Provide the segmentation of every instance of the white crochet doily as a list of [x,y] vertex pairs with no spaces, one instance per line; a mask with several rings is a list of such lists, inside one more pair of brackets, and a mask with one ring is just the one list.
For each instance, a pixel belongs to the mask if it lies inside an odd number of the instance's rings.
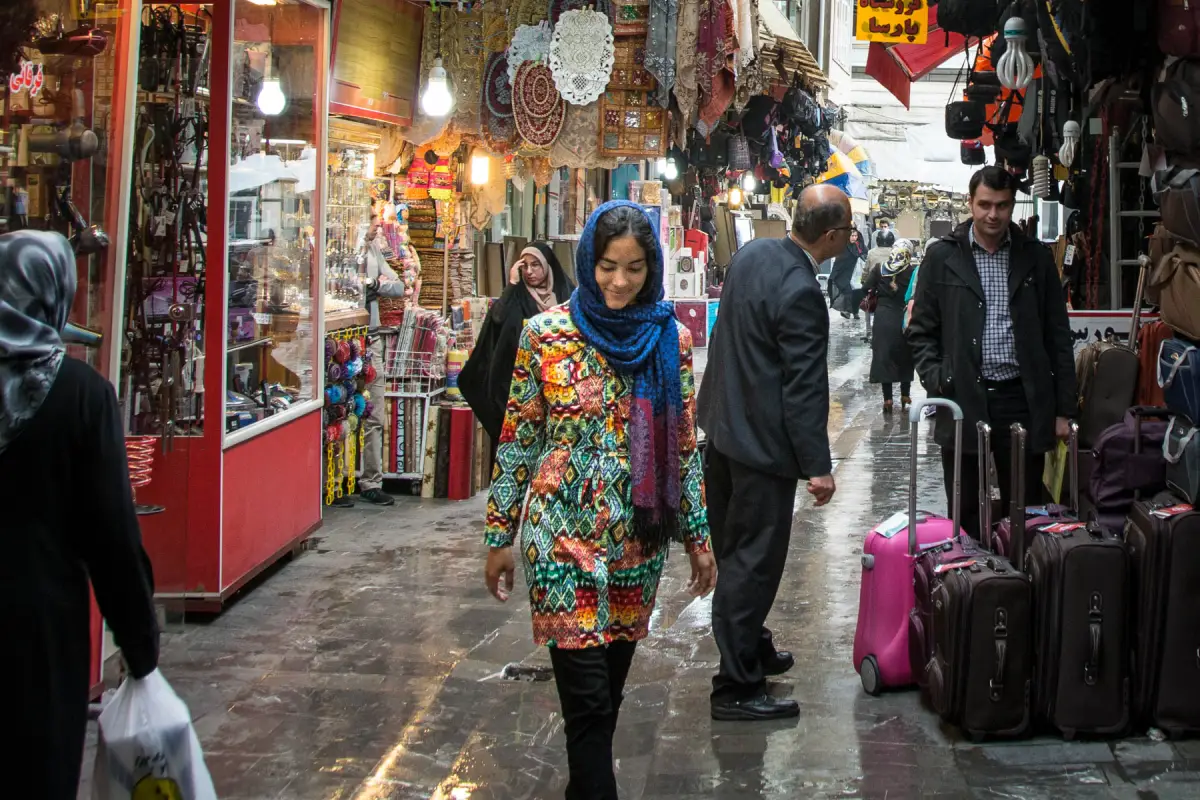
[[544,21],[536,25],[520,25],[516,30],[507,52],[507,62],[510,85],[515,85],[516,72],[523,61],[536,61],[540,58],[544,59],[548,55],[554,31],[548,22]]
[[587,10],[571,10],[563,13],[555,27],[549,53],[549,65],[559,92],[566,101],[575,105],[585,105],[594,101],[602,94],[610,79],[615,57],[612,28],[607,15]]

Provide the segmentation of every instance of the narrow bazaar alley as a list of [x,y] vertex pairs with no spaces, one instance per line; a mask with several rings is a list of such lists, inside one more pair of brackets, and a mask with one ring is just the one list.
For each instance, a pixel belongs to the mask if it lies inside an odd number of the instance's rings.
[[[191,708],[220,797],[226,800],[514,800],[561,798],[567,775],[561,719],[546,652],[533,647],[523,586],[505,606],[490,598],[482,580],[484,495],[460,504],[400,497],[394,508],[333,509],[306,552],[278,569],[214,620],[188,623],[164,638],[162,669]],[[1165,800],[1200,797],[1200,742],[1161,742],[1139,737],[1114,743],[1049,739],[976,745],[958,738],[910,691],[868,697],[851,665],[862,543],[871,526],[905,505],[909,431],[905,416],[883,417],[877,389],[864,381],[871,354],[857,330],[833,315],[830,373],[833,407],[830,420],[838,493],[829,507],[814,510],[805,496],[797,505],[787,572],[769,624],[779,645],[796,653],[797,665],[771,688],[800,702],[799,720],[765,723],[711,722],[708,692],[719,655],[709,632],[710,600],[692,600],[684,590],[686,559],[675,557],[663,581],[651,636],[638,650],[619,724],[615,753],[622,800],[797,798],[1017,798]],[[943,509],[940,473],[927,427],[922,430],[921,508]]]

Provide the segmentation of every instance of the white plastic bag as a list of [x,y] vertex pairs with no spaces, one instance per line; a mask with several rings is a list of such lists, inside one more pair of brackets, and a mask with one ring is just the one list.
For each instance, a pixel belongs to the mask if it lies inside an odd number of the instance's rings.
[[862,283],[864,275],[865,263],[864,259],[857,260],[850,279],[850,286],[852,290],[858,290],[862,288]]
[[170,800],[216,800],[217,796],[186,706],[157,669],[141,680],[126,679],[99,717],[100,736],[93,778],[93,800],[135,800],[166,798]]

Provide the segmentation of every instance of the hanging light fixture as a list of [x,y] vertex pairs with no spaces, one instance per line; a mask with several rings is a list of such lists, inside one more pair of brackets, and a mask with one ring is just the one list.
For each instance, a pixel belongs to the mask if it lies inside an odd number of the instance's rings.
[[440,49],[441,19],[441,9],[434,11],[438,23],[437,54],[430,69],[425,89],[421,97],[421,110],[429,117],[442,117],[448,114],[454,105],[454,96],[450,90],[447,73],[443,66]]
[[728,192],[728,205],[732,208],[738,208],[742,205],[743,199],[743,191],[736,185],[730,188]]
[[277,116],[283,112],[287,104],[287,99],[282,90],[280,81],[272,75],[274,56],[273,46],[274,36],[274,21],[272,12],[270,20],[270,32],[272,43],[268,49],[263,79],[256,101],[259,111],[265,116]]
[[1004,24],[1004,35],[1008,46],[996,67],[997,76],[1004,87],[1011,90],[1024,90],[1033,79],[1034,65],[1026,46],[1027,37],[1025,21],[1019,17],[1012,17]]
[[758,182],[754,173],[750,170],[746,170],[742,175],[740,181],[741,187],[746,194],[753,194],[757,188]]
[[470,180],[471,184],[476,186],[488,184],[489,179],[490,157],[483,153],[477,152],[472,155],[471,161]]
[[1063,143],[1058,153],[1059,160],[1063,167],[1070,168],[1077,157],[1080,143],[1081,127],[1077,121],[1069,120],[1063,125]]
[[663,169],[661,171],[662,176],[669,181],[673,181],[677,179],[679,174],[677,163],[673,157],[668,157],[665,161]]

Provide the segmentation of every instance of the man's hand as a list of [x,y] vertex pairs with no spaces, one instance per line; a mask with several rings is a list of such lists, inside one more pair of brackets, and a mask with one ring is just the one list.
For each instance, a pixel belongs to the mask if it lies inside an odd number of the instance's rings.
[[717,576],[717,569],[713,555],[711,551],[689,554],[691,565],[692,575],[687,587],[688,591],[695,597],[703,597],[713,590],[716,584]]
[[807,491],[816,499],[815,506],[819,507],[827,504],[831,499],[836,491],[836,487],[834,479],[832,475],[817,477],[809,479],[807,486]]
[[485,568],[485,579],[489,592],[501,602],[506,602],[513,588],[514,581],[515,565],[511,547],[491,547],[489,552]]
[[1064,417],[1057,417],[1055,423],[1055,431],[1057,439],[1065,441],[1069,438],[1070,422],[1068,418]]

